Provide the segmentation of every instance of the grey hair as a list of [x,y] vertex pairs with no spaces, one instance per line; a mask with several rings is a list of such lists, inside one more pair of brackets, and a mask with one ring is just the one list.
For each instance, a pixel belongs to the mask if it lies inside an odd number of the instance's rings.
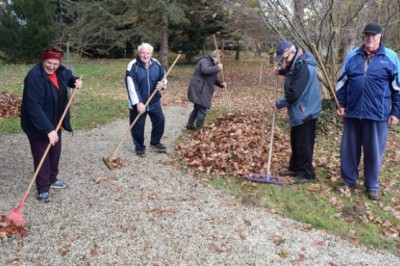
[[144,48],[148,48],[152,54],[154,49],[153,46],[148,43],[142,43],[142,44],[138,46],[138,52],[139,52]]

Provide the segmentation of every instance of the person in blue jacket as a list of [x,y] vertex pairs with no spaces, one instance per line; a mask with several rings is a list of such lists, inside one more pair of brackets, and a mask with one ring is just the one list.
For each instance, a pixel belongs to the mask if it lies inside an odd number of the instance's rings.
[[387,139],[388,125],[396,125],[400,117],[400,85],[399,70],[400,66],[398,57],[395,52],[385,47],[382,41],[382,27],[376,23],[370,23],[365,26],[363,33],[363,45],[351,51],[345,59],[336,87],[336,94],[341,107],[337,111],[338,115],[344,119],[344,126],[341,143],[341,175],[344,182],[335,189],[341,191],[348,189],[355,188],[359,177],[359,165],[362,151],[364,156],[364,184],[369,200],[380,200],[379,185],[379,173],[382,162]]
[[313,55],[299,47],[294,46],[290,41],[281,41],[277,47],[275,61],[281,63],[281,66],[277,66],[274,70],[275,74],[281,75],[285,76],[284,89],[284,96],[275,102],[274,109],[275,113],[278,109],[287,108],[289,117],[290,130],[291,154],[288,169],[280,171],[279,175],[284,176],[294,176],[299,177],[299,182],[307,182],[316,180],[313,164],[312,165],[316,131],[316,123],[321,110],[321,102],[316,69],[317,62]]
[[[153,48],[149,43],[142,43],[138,48],[137,57],[128,63],[126,72],[125,81],[128,93],[130,118],[130,125],[140,113],[141,115],[132,129],[131,132],[137,156],[141,157],[145,156],[146,147],[144,143],[144,137],[146,114],[148,114],[152,123],[151,137],[149,146],[159,152],[166,152],[166,147],[160,142],[164,133],[165,123],[165,118],[160,101],[161,97],[160,91],[166,88],[166,80],[164,80],[165,71],[157,59],[152,58]],[[153,93],[156,92],[146,107],[146,103]]]
[[[78,89],[82,88],[82,80],[73,75],[71,71],[60,64],[62,60],[63,52],[59,47],[51,46],[43,50],[41,60],[30,70],[25,78],[22,100],[21,111],[21,126],[28,138],[33,158],[35,172],[39,164],[49,143],[52,145],[39,171],[35,181],[38,193],[38,200],[45,202],[50,202],[49,193],[50,188],[62,189],[67,187],[66,182],[56,179],[59,172],[59,164],[61,152],[61,128],[56,128],[68,102],[67,87]],[[69,109],[62,123],[62,128],[69,132],[72,132],[70,121]]]

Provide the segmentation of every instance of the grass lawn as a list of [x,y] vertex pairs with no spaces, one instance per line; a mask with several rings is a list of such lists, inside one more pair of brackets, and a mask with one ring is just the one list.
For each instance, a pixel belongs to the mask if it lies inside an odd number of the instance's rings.
[[[288,186],[254,183],[232,176],[214,176],[194,171],[186,166],[182,166],[182,171],[188,171],[192,175],[216,187],[227,191],[241,198],[244,204],[253,204],[267,208],[274,213],[278,213],[349,239],[356,245],[362,244],[381,249],[386,249],[399,255],[400,184],[399,180],[400,156],[398,142],[400,131],[398,127],[391,129],[381,176],[383,198],[379,203],[370,201],[366,198],[361,179],[356,191],[345,193],[334,192],[334,186],[340,183],[340,168],[339,154],[341,127],[340,123],[332,126],[333,121],[319,121],[328,125],[327,133],[318,132],[315,150],[315,165],[320,183]],[[125,68],[129,60],[90,60],[76,59],[72,66],[75,75],[83,75],[84,87],[76,96],[71,108],[72,120],[74,129],[94,128],[114,120],[128,117],[126,91],[124,82]],[[269,108],[274,100],[275,80],[271,73],[271,68],[266,58],[259,58],[248,55],[235,62],[231,55],[224,58],[224,74],[228,87],[226,91],[218,90],[215,95],[212,109],[207,117],[209,121],[228,112],[244,109],[248,109],[264,111]],[[169,88],[164,94],[163,104],[187,104],[186,97],[187,86],[195,65],[184,64],[182,58],[169,77]],[[31,65],[2,65],[0,69],[0,91],[12,92],[21,95],[23,87],[23,80]],[[13,133],[20,132],[19,118],[0,118],[0,131]],[[277,125],[284,134],[289,134],[286,112],[282,112],[277,118]],[[182,142],[191,137],[185,132],[178,141]],[[282,95],[282,81],[279,82],[278,95]],[[333,120],[335,115],[328,111],[326,116]],[[171,55],[170,62],[176,58]],[[287,156],[291,153],[288,149]]]

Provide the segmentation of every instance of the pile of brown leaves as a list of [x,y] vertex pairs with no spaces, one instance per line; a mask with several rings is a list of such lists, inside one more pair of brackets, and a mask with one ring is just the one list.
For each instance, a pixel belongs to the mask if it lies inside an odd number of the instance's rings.
[[26,235],[26,232],[24,226],[18,225],[14,223],[5,216],[4,215],[0,215],[0,239],[10,237],[14,235],[15,236],[20,236],[22,237]]
[[0,118],[20,117],[18,116],[20,116],[21,96],[20,96],[16,94],[6,92],[2,91],[4,92],[0,92]]
[[[194,133],[180,144],[176,148],[186,165],[190,166],[199,171],[222,176],[227,175],[238,177],[249,174],[266,173],[271,133],[271,121],[267,120],[267,114],[259,112],[242,111],[237,113],[227,115],[217,118],[205,126],[199,131]],[[287,165],[290,153],[290,144],[288,134],[275,126],[271,170],[272,173]]]

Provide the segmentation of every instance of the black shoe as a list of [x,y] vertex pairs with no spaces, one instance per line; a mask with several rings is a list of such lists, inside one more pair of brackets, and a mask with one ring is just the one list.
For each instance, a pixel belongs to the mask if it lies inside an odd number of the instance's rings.
[[196,130],[200,130],[203,126],[204,124],[204,120],[197,120],[196,123]]
[[138,150],[136,151],[136,155],[140,157],[145,157],[145,150],[144,149],[142,150]]
[[158,144],[150,144],[151,147],[155,150],[159,152],[166,152],[167,148],[163,145],[160,143],[156,143]]
[[348,184],[343,184],[338,186],[334,189],[337,191],[340,191],[341,193],[341,191],[354,189],[355,187],[347,185]]
[[379,201],[380,199],[380,195],[379,191],[370,190],[368,191],[367,192],[368,198],[371,200],[375,201]]
[[186,129],[191,130],[196,130],[196,126],[195,128],[194,124],[187,124],[186,127]]
[[297,176],[302,176],[304,173],[300,171],[294,171],[287,169],[283,170],[282,169],[279,173],[279,176],[290,176],[294,177]]
[[296,183],[300,184],[309,183],[315,183],[319,181],[314,177],[312,178],[303,177],[299,177],[298,179],[297,177]]

